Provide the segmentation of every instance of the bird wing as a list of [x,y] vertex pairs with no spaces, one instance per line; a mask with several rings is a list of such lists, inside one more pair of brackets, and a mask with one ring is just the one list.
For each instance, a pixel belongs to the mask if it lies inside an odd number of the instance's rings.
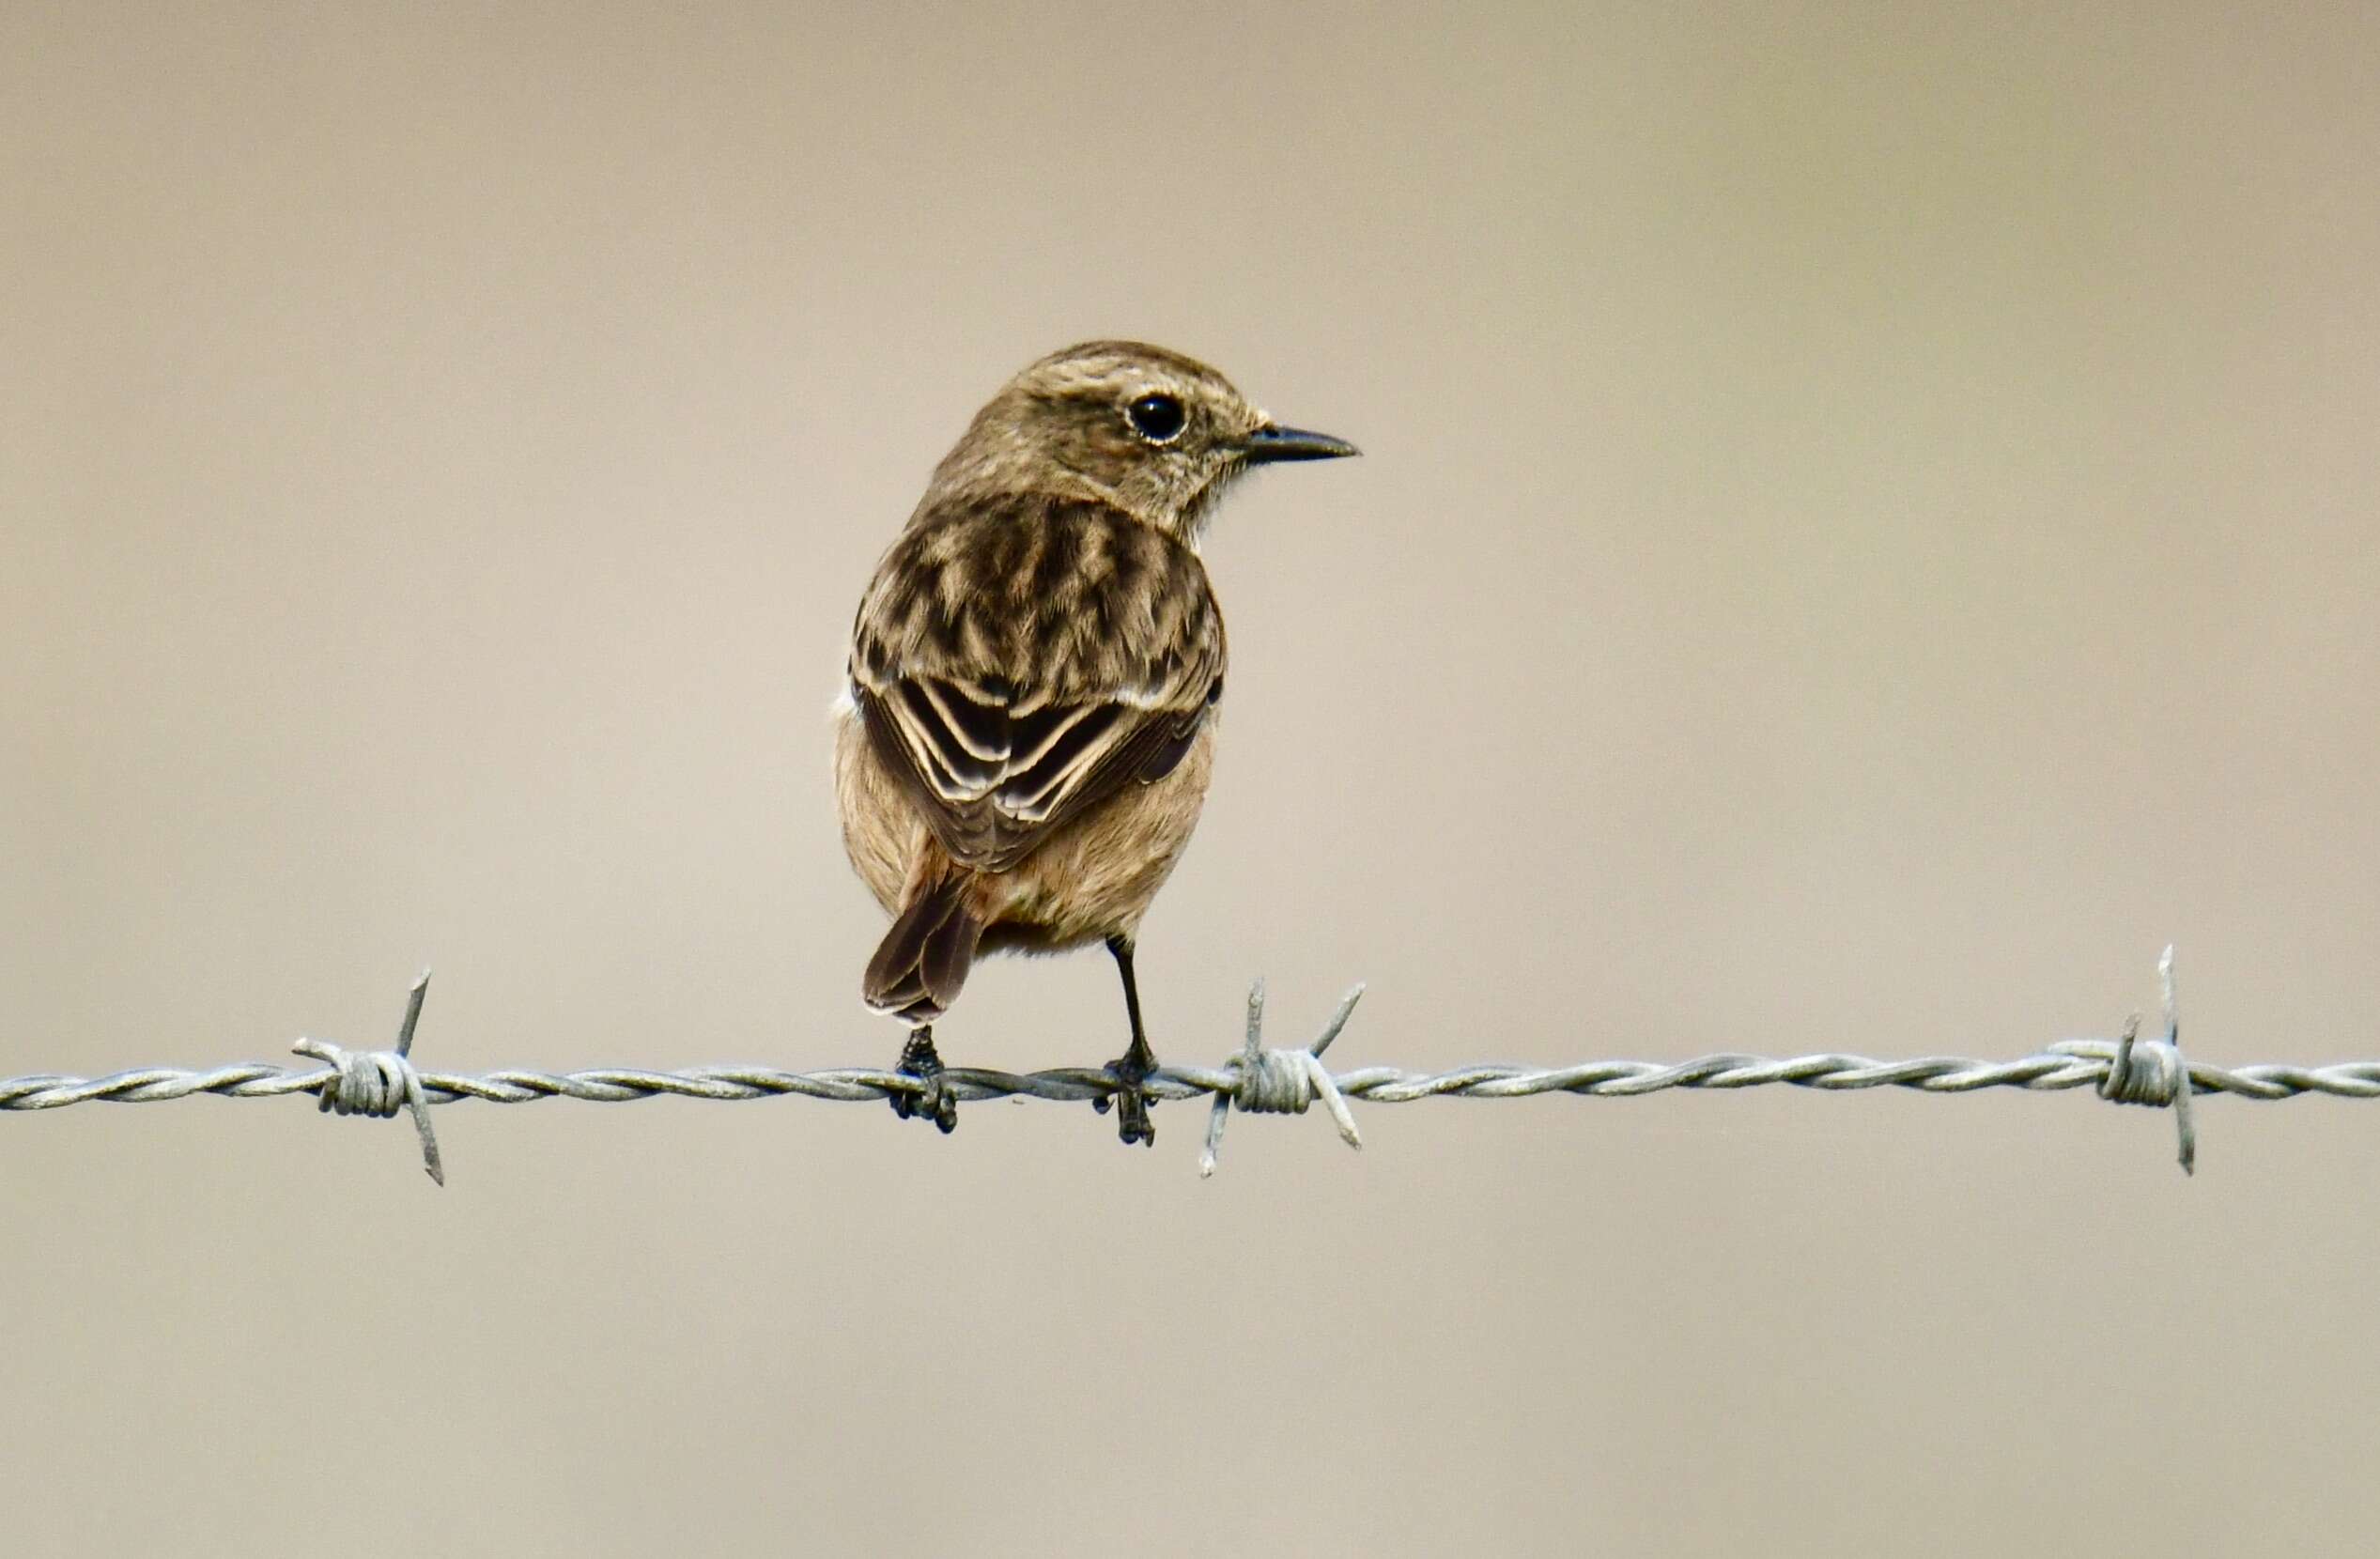
[[1181,762],[1221,693],[1227,651],[1222,622],[1198,558],[1182,543],[1104,504],[1043,497],[984,498],[915,522],[880,563],[856,621],[848,674],[874,753],[904,782],[942,844],[960,864],[996,871],[1013,865],[1059,827],[1130,783],[1160,780]]

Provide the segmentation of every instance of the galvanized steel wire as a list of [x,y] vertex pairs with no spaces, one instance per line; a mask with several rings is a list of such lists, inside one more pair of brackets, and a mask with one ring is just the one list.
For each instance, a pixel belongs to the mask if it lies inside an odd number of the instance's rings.
[[[1349,1103],[1398,1104],[1433,1098],[1511,1099],[1554,1094],[1623,1099],[1670,1090],[1733,1090],[1778,1085],[1832,1092],[1893,1088],[1943,1095],[2005,1088],[2039,1092],[2091,1088],[2111,1102],[2174,1108],[2183,1168],[2192,1168],[2195,1136],[2187,1104],[2192,1094],[2218,1093],[2268,1102],[2313,1094],[2354,1099],[2380,1098],[2380,1060],[2222,1067],[2181,1057],[2169,949],[2160,965],[2167,1009],[2163,1037],[2140,1039],[2137,1016],[2119,1038],[2064,1040],[2028,1056],[1997,1061],[1941,1056],[1893,1060],[1833,1052],[1779,1059],[1727,1052],[1675,1062],[1612,1059],[1553,1067],[1491,1062],[1430,1073],[1383,1065],[1327,1071],[1319,1057],[1345,1025],[1363,988],[1351,990],[1316,1042],[1297,1050],[1262,1046],[1262,982],[1251,992],[1246,1044],[1219,1067],[1165,1066],[1147,1079],[1147,1092],[1160,1100],[1213,1099],[1203,1172],[1212,1172],[1223,1121],[1233,1107],[1248,1113],[1301,1113],[1319,1098],[1351,1146],[1361,1146]],[[89,1103],[150,1104],[207,1095],[240,1099],[313,1096],[324,1110],[383,1116],[412,1112],[432,1179],[443,1179],[426,1106],[468,1100],[514,1104],[556,1098],[610,1104],[661,1097],[733,1102],[781,1097],[877,1103],[921,1088],[918,1078],[870,1067],[796,1072],[748,1063],[660,1070],[620,1066],[555,1073],[518,1068],[463,1073],[416,1068],[409,1054],[426,987],[426,974],[413,985],[395,1049],[351,1052],[315,1039],[298,1042],[297,1051],[329,1063],[309,1068],[253,1061],[204,1068],[147,1067],[91,1078],[44,1073],[0,1078],[0,1112],[43,1111]],[[1108,1097],[1120,1085],[1105,1068],[1066,1067],[1026,1073],[950,1067],[943,1078],[963,1102],[1014,1096],[1078,1103]]]

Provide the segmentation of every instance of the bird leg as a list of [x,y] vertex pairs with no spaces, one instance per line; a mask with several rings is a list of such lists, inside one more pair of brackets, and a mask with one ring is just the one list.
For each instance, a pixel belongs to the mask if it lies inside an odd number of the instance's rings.
[[889,1100],[895,1114],[905,1120],[914,1114],[935,1123],[944,1135],[955,1130],[955,1091],[945,1083],[943,1067],[933,1041],[931,1024],[915,1026],[901,1055],[897,1072],[919,1079],[926,1086],[920,1094],[893,1093]]
[[1154,1131],[1148,1113],[1151,1096],[1143,1085],[1158,1064],[1145,1036],[1133,964],[1134,947],[1129,938],[1111,934],[1105,943],[1115,959],[1121,978],[1132,1038],[1126,1054],[1108,1063],[1105,1070],[1122,1084],[1112,1095],[1094,1100],[1094,1109],[1105,1115],[1112,1101],[1118,1107],[1120,1138],[1126,1146],[1137,1142],[1153,1146]]

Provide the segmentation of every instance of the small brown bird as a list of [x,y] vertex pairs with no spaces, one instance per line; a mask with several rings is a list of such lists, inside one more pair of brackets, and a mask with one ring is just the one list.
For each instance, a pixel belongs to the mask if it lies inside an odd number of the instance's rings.
[[1355,455],[1346,440],[1276,424],[1208,365],[1146,344],[1100,340],[1035,362],[1000,389],[940,463],[903,533],[880,562],[858,610],[837,721],[836,779],[844,845],[856,871],[894,920],[864,973],[866,1003],[913,1025],[899,1068],[927,1085],[920,1097],[894,1096],[894,1110],[954,1128],[955,1098],[944,1085],[931,1026],[955,1001],[976,955],[996,950],[1054,952],[1103,941],[1118,964],[1132,1039],[1114,1063],[1122,1141],[1153,1141],[1143,1084],[1156,1064],[1144,1030],[1132,962],[1139,922],[1189,841],[1208,787],[1226,661],[1225,626],[1196,548],[1217,502],[1235,479],[1256,464]]

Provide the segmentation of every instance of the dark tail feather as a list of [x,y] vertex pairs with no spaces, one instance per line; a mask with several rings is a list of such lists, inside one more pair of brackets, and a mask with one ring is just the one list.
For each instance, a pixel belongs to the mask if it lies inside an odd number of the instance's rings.
[[863,981],[864,998],[871,1007],[919,1023],[932,1022],[954,1002],[967,975],[984,926],[967,903],[968,873],[953,871],[927,888],[898,916],[869,964]]

